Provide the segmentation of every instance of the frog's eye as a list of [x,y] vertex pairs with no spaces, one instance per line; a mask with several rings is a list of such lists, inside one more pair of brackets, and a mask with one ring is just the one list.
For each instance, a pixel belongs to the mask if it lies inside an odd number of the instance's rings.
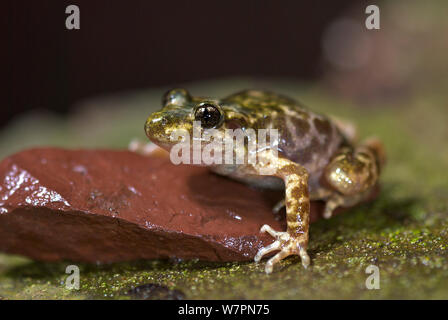
[[165,106],[169,104],[178,105],[180,106],[185,104],[186,102],[191,101],[191,97],[187,90],[180,88],[176,88],[178,89],[173,89],[166,92],[162,98],[162,102],[163,106]]
[[221,124],[222,120],[222,116],[221,112],[217,106],[213,104],[209,103],[202,103],[204,104],[199,105],[195,111],[195,120],[201,122],[201,126],[204,128],[214,128]]

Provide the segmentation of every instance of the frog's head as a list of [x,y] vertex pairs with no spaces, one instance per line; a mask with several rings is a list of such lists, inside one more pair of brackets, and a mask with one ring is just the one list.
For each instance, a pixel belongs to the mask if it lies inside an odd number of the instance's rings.
[[240,112],[239,108],[219,100],[196,97],[192,97],[185,89],[172,89],[165,94],[163,98],[163,106],[161,110],[151,114],[145,124],[145,132],[149,139],[161,147],[169,151],[173,145],[180,141],[171,138],[174,132],[188,132],[191,143],[193,140],[193,122],[197,120],[200,124],[200,138],[195,137],[205,144],[210,140],[204,140],[204,131],[211,129],[217,129],[223,136],[226,129],[230,128],[233,129],[240,128],[244,129],[247,123],[247,116]]

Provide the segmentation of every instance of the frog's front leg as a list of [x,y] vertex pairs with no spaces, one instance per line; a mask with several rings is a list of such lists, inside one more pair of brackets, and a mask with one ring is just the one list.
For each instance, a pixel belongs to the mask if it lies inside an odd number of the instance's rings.
[[257,263],[265,255],[273,251],[280,250],[277,254],[268,261],[265,268],[266,273],[271,273],[274,265],[287,256],[295,254],[300,256],[304,267],[309,265],[310,259],[307,253],[310,209],[310,202],[308,188],[308,173],[305,168],[296,163],[286,159],[278,159],[278,168],[275,175],[283,179],[286,187],[285,193],[286,211],[287,228],[286,232],[280,232],[273,230],[269,225],[263,225],[260,231],[269,233],[275,240],[272,244],[259,250],[254,259]]

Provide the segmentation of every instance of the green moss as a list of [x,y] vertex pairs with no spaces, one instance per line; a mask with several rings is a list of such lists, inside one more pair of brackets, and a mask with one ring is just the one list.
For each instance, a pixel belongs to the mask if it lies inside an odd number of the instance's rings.
[[[126,292],[133,287],[149,283],[159,284],[183,292],[188,299],[311,299],[315,298],[328,299],[368,298],[379,299],[409,298],[448,299],[448,183],[446,176],[448,169],[448,149],[446,127],[448,116],[441,102],[447,99],[433,92],[416,92],[396,106],[379,106],[370,110],[360,109],[329,94],[319,87],[310,87],[297,90],[297,84],[272,82],[270,88],[297,97],[320,110],[353,120],[359,126],[362,137],[374,134],[384,141],[388,157],[388,164],[382,176],[382,191],[376,201],[356,207],[344,214],[328,220],[321,220],[311,226],[310,254],[313,264],[305,270],[297,257],[288,258],[270,275],[264,274],[263,263],[211,263],[196,261],[183,262],[165,261],[144,261],[106,265],[91,265],[72,263],[80,266],[81,286],[79,290],[65,290],[65,269],[69,262],[53,263],[41,263],[8,255],[0,255],[0,298],[7,299],[29,298],[100,299],[130,299]],[[142,124],[150,111],[146,105],[157,107],[162,90],[137,93],[116,99],[92,102],[98,107],[83,111],[65,125],[56,118],[30,124],[28,120],[19,121],[9,127],[0,138],[3,155],[15,151],[22,141],[33,142],[40,126],[47,127],[48,136],[66,137],[65,141],[36,140],[35,145],[54,144],[68,146],[84,146],[84,132],[96,135],[98,139],[89,138],[88,146],[126,147],[127,141],[134,137],[143,137]],[[223,95],[244,87],[258,87],[257,83],[246,80],[231,80],[192,86],[193,93],[209,93],[213,95]],[[365,284],[367,276],[365,269],[372,264],[380,268],[381,290],[367,290]],[[100,129],[94,120],[106,114],[108,115]],[[124,127],[118,140],[116,127]],[[119,110],[126,103],[126,114]],[[59,123],[48,129],[50,122]]]

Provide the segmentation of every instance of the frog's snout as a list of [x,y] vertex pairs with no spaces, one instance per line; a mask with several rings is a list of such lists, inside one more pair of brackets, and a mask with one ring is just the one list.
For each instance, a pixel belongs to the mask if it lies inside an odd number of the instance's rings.
[[173,131],[179,130],[178,119],[174,115],[168,114],[165,112],[155,112],[149,116],[145,123],[144,129],[147,136],[149,140],[163,148],[167,150],[174,144],[171,138]]
[[161,143],[159,142],[164,142],[166,136],[165,127],[167,123],[167,119],[160,114],[159,112],[154,112],[156,113],[151,114],[146,121],[144,126],[145,132],[148,138],[153,142],[157,144]]

